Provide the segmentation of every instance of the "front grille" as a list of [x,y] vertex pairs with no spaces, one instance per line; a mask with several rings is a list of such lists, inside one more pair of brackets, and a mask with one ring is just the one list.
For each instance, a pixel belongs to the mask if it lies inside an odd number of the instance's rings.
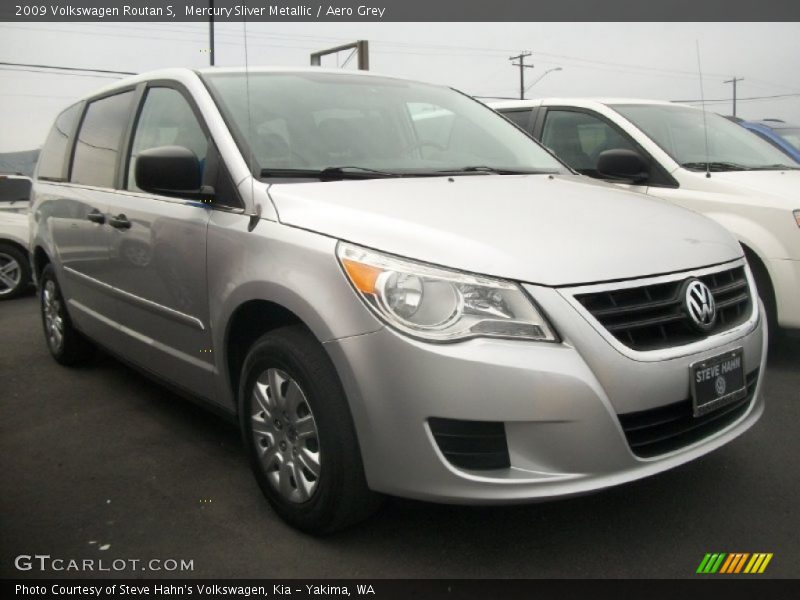
[[689,399],[654,409],[618,415],[621,424],[632,452],[639,457],[646,458],[655,456],[679,449],[698,441],[726,427],[738,419],[745,413],[753,398],[760,370],[756,369],[746,376],[747,396],[741,400],[722,407],[699,417],[693,417],[693,400]]
[[510,463],[504,424],[500,422],[492,422],[460,420],[431,417],[428,421],[432,433],[440,450],[451,464],[457,467],[474,470],[482,470],[508,468]]
[[745,322],[751,313],[751,298],[744,266],[697,277],[711,289],[716,304],[717,316],[716,324],[710,331],[703,333],[693,328],[690,316],[685,312],[681,290],[687,278],[663,283],[599,292],[580,294],[575,297],[616,339],[634,350],[645,351],[684,345],[727,330]]

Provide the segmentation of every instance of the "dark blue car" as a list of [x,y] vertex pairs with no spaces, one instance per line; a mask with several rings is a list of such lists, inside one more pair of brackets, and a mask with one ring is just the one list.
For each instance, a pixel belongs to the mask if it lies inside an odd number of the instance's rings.
[[739,121],[739,124],[755,133],[779,149],[792,158],[796,162],[800,163],[800,126],[787,123],[779,119],[765,119],[761,121]]

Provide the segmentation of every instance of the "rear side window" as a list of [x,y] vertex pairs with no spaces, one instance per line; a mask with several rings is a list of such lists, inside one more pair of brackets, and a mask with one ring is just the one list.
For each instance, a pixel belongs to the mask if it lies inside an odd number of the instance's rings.
[[70,181],[79,184],[110,188],[114,186],[115,169],[121,141],[129,119],[133,96],[132,91],[100,99],[89,104],[78,134],[73,161]]
[[128,172],[126,189],[140,191],[135,182],[135,170],[136,160],[140,152],[148,149],[165,146],[181,146],[192,150],[204,167],[208,146],[208,140],[191,107],[182,94],[173,88],[155,87],[149,89],[136,128],[128,168]]
[[69,136],[72,132],[79,114],[80,105],[78,104],[67,109],[58,116],[47,138],[38,160],[38,177],[43,179],[61,181],[65,179],[64,171],[66,162],[66,154],[68,147]]

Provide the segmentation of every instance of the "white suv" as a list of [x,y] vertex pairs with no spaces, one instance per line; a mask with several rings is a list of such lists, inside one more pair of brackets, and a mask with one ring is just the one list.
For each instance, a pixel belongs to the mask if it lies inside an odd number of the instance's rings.
[[708,216],[729,229],[743,246],[767,310],[769,325],[800,329],[800,166],[776,148],[728,119],[699,109],[662,101],[619,99],[558,99],[493,102],[492,107],[532,135],[577,172],[617,183],[625,187],[668,200]]

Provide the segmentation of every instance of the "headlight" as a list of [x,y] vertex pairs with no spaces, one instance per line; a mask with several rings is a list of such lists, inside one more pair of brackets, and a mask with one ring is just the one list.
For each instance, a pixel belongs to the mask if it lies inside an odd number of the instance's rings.
[[506,281],[461,273],[400,258],[341,242],[337,245],[337,255],[345,273],[356,290],[369,307],[387,324],[411,336],[431,341],[447,342],[477,337],[496,337],[554,342],[560,340],[531,300],[518,285]]

